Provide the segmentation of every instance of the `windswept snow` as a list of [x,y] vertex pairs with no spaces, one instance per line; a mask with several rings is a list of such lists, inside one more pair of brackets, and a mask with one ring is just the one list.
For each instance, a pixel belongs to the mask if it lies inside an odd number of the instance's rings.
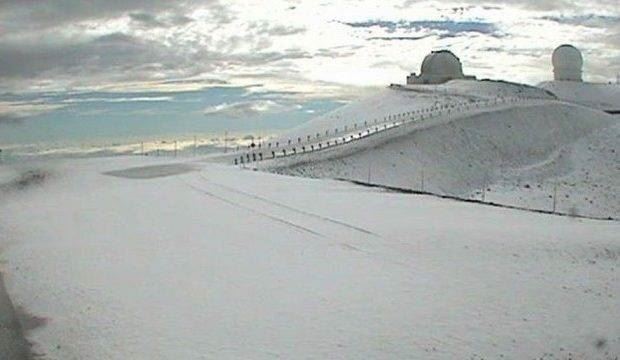
[[43,321],[26,335],[44,359],[268,359],[273,358],[352,359],[500,359],[616,359],[620,354],[620,266],[619,222],[553,216],[418,195],[407,195],[333,180],[290,177],[213,163],[237,161],[250,168],[309,177],[337,178],[488,201],[513,206],[601,218],[620,218],[620,124],[615,117],[594,108],[574,104],[562,95],[529,86],[493,81],[454,81],[441,85],[394,86],[323,116],[249,151],[179,162],[149,157],[127,157],[58,161],[22,166],[0,164],[0,263],[12,301]]
[[21,192],[0,192],[0,243],[8,290],[16,304],[47,320],[47,324],[27,334],[46,359],[269,359],[273,358],[388,359],[574,358],[612,359],[620,354],[620,300],[618,223],[543,215],[434,198],[385,192],[334,181],[282,176],[211,164],[191,163],[200,170],[171,176],[137,179],[108,176],[101,173],[165,164],[148,158],[114,158],[69,161],[50,167],[54,176]]
[[366,124],[379,124],[394,121],[397,114],[418,110],[435,109],[441,105],[448,106],[463,103],[470,103],[477,100],[486,100],[510,97],[524,97],[534,99],[556,99],[553,95],[543,90],[530,86],[497,81],[484,81],[454,80],[445,84],[439,85],[410,85],[402,86],[394,85],[388,88],[380,90],[377,94],[363,98],[312,120],[284,133],[271,143],[278,142],[284,146],[290,138],[294,141],[300,136],[303,140],[309,135],[313,137],[317,134],[322,136],[326,130],[333,132],[334,128],[340,132],[344,131],[345,125],[350,132],[356,125],[361,128]]
[[620,113],[620,85],[616,84],[603,84],[569,81],[553,81],[549,82],[544,82],[539,85],[542,88],[551,92],[561,99],[566,101],[575,103],[601,110]]
[[[337,117],[342,125],[345,119],[357,119],[354,124],[348,123],[349,133],[356,137],[375,127],[374,123],[365,124],[358,119],[386,118],[396,122],[398,126],[338,147],[267,161],[256,166],[283,174],[346,179],[393,187],[426,191],[465,198],[474,198],[512,206],[601,218],[620,218],[620,126],[616,118],[601,111],[556,100],[554,96],[544,90],[510,83],[487,81],[455,81],[439,86],[412,86],[386,89],[382,93],[315,120],[286,134],[287,138],[298,138],[311,131],[321,135],[332,117]],[[399,125],[402,118],[394,114],[417,108],[416,120]]]
[[158,165],[142,166],[119,170],[111,171],[104,173],[108,175],[127,178],[138,179],[146,179],[170,176],[181,174],[196,170],[196,167],[186,164],[164,164],[162,165]]

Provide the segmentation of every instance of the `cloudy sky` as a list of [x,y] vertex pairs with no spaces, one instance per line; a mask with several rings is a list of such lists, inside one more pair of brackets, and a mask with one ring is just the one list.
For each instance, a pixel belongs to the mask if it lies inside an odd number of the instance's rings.
[[424,56],[432,50],[450,49],[460,57],[467,73],[483,78],[503,79],[534,84],[551,78],[550,54],[561,43],[572,43],[584,52],[586,81],[610,81],[620,72],[620,8],[617,0],[505,0],[448,2],[444,1],[386,0],[355,1],[351,0],[290,1],[262,0],[90,0],[0,0],[0,144],[16,140],[38,141],[50,136],[71,136],[72,132],[116,135],[106,127],[126,129],[128,134],[137,135],[146,127],[157,127],[161,131],[206,131],[210,129],[245,128],[261,123],[266,127],[282,128],[293,125],[387,84],[403,82],[408,73],[418,70]]

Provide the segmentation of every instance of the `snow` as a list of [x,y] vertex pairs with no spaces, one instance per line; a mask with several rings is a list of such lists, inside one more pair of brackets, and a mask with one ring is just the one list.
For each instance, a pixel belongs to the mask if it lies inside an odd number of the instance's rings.
[[616,84],[605,84],[569,81],[551,81],[539,84],[540,87],[553,93],[560,99],[590,107],[606,111],[620,111],[620,85]]
[[[337,117],[341,127],[345,119],[382,118],[392,109],[403,112],[413,109],[422,109],[423,118],[415,112],[414,119],[401,125],[402,117],[391,117],[397,126],[343,145],[251,165],[282,174],[345,179],[398,188],[427,191],[469,199],[473,198],[506,205],[599,218],[620,218],[620,148],[620,126],[616,118],[598,110],[560,101],[543,90],[504,82],[484,81],[454,81],[442,86],[412,86],[388,89],[381,93],[314,120],[299,128],[290,131],[286,136],[294,139],[308,132],[325,133],[321,130],[331,118]],[[357,120],[358,127],[344,136],[363,134],[376,125],[365,126]],[[313,141],[325,143],[331,138],[323,136]],[[454,106],[448,114],[445,106]]]
[[[612,359],[620,355],[620,282],[618,276],[620,215],[620,125],[616,118],[599,110],[603,107],[533,87],[505,82],[456,80],[440,85],[393,86],[267,141],[288,155],[235,167],[229,165],[246,152],[180,159],[144,156],[61,160],[0,165],[0,264],[12,302],[45,323],[27,334],[36,352],[48,359],[190,359],[351,358],[414,359],[565,358]],[[403,194],[324,178],[340,178],[381,185],[484,200],[505,205],[617,220],[607,221],[542,214],[420,195]],[[290,155],[301,144],[321,150]]]
[[525,97],[533,99],[554,99],[552,95],[545,91],[531,86],[495,81],[483,81],[453,80],[445,84],[437,85],[411,85],[401,86],[397,85],[383,89],[372,95],[361,99],[316,118],[280,135],[272,143],[286,144],[290,138],[294,143],[299,136],[304,141],[309,134],[313,138],[318,134],[322,136],[327,130],[333,133],[336,128],[341,133],[346,125],[349,131],[353,129],[356,124],[362,129],[364,122],[368,124],[380,124],[394,121],[393,116],[401,113],[434,108],[440,105],[454,105],[462,103],[471,103],[476,100],[488,100],[507,97]]
[[[46,325],[30,332],[29,338],[46,359],[170,359],[373,358],[392,359],[415,358],[573,358],[608,359],[620,354],[620,324],[617,313],[620,303],[618,223],[537,214],[435,198],[391,193],[335,181],[290,177],[201,162],[173,162],[141,157],[116,158],[46,163],[44,182],[14,190],[0,189],[0,249],[8,290],[16,304],[48,320]],[[112,170],[133,178],[105,175]],[[168,171],[191,167],[193,172]]]

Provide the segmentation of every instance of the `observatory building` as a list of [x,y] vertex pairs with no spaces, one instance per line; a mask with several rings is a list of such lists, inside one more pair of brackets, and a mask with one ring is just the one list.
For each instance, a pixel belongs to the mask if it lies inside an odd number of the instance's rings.
[[554,50],[552,57],[552,62],[554,70],[554,81],[572,81],[581,82],[582,78],[583,58],[581,52],[576,48],[574,46],[565,44],[560,46]]
[[407,85],[416,84],[441,84],[454,79],[460,79],[475,80],[475,76],[467,76],[463,74],[462,65],[460,59],[451,52],[447,50],[442,50],[438,51],[434,51],[427,55],[423,61],[420,75],[413,73],[407,77]]
[[554,81],[541,82],[538,86],[554,94],[558,99],[578,104],[607,112],[607,113],[620,116],[620,87],[614,84],[608,83],[602,83],[584,82],[582,79],[584,61],[581,53],[578,49],[571,45],[566,44],[558,47],[553,51],[552,60],[554,77]]

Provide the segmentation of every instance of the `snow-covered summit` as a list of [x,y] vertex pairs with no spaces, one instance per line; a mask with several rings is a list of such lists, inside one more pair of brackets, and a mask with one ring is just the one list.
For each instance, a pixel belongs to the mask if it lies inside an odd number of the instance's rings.
[[556,97],[547,91],[531,86],[501,81],[484,80],[480,81],[466,80],[453,80],[443,84],[433,85],[420,84],[408,85],[394,85],[380,90],[375,94],[353,102],[309,121],[280,135],[276,141],[285,144],[289,139],[304,138],[308,135],[321,134],[329,130],[353,129],[357,126],[362,127],[364,123],[371,124],[389,122],[396,116],[403,113],[428,110],[432,111],[444,106],[506,98],[520,98],[552,100]]
[[551,81],[539,84],[540,88],[550,91],[560,99],[566,101],[575,103],[601,110],[615,114],[620,114],[620,85],[616,84],[593,83],[569,81]]
[[[490,189],[493,202],[526,208],[552,210],[594,217],[620,217],[620,159],[618,155],[620,128],[615,117],[593,108],[562,101],[548,90],[508,82],[454,80],[440,85],[394,85],[373,96],[357,101],[311,121],[282,135],[278,141],[281,146],[274,151],[276,159],[268,159],[262,167],[281,173],[317,177],[340,178],[399,188],[427,191],[465,198],[479,197]],[[557,196],[558,186],[563,197],[561,204],[551,203],[548,198]],[[303,143],[307,140],[315,143],[311,146]],[[277,159],[281,151],[285,159]]]
[[582,76],[584,63],[582,55],[578,49],[571,45],[560,45],[552,54],[551,62],[553,66],[554,80],[540,83],[538,86],[552,93],[561,100],[574,103],[615,114],[620,114],[620,84],[610,84],[583,82]]

